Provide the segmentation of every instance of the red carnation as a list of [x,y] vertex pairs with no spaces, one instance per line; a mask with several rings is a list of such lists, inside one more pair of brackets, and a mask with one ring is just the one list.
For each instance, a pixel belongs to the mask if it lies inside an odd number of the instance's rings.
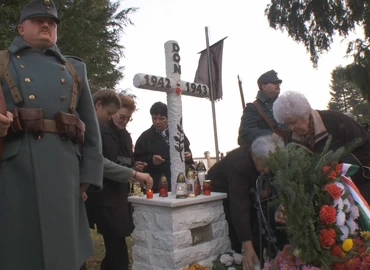
[[337,257],[338,257],[342,254],[343,250],[342,249],[339,245],[336,245],[332,247],[331,252],[332,256]]
[[343,166],[342,164],[337,164],[334,169],[334,170],[338,177],[339,176],[342,174],[342,170]]
[[356,270],[360,269],[361,265],[361,261],[360,258],[356,257],[353,257],[347,260],[345,266],[346,264],[346,269],[351,270]]
[[320,242],[322,247],[328,247],[332,246],[335,242],[336,233],[334,229],[330,228],[328,229],[322,229],[320,232]]
[[362,258],[362,268],[360,269],[370,269],[370,255],[366,255],[366,256]]
[[352,250],[357,253],[361,256],[364,254],[365,254],[366,250],[365,244],[363,240],[358,237],[357,237],[353,239],[353,245],[354,243]]
[[333,263],[332,268],[332,270],[345,270],[346,268],[344,263],[340,262],[335,262],[337,263]]
[[340,198],[342,194],[341,191],[341,190],[338,186],[333,183],[331,183],[325,186],[325,191],[327,191],[334,200]]
[[334,207],[326,205],[323,205],[321,209],[319,214],[321,222],[327,225],[332,224],[336,222],[336,210]]
[[[338,176],[336,172],[334,171],[336,170],[332,170],[328,175],[328,179],[333,180]],[[323,172],[327,172],[330,168],[330,166],[324,166],[323,168]]]

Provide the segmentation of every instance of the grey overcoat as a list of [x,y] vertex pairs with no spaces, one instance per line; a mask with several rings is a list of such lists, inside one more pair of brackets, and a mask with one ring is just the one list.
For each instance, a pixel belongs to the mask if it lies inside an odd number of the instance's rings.
[[[82,81],[82,91],[79,97],[75,114],[86,124],[85,140],[81,149],[69,140],[62,140],[58,134],[48,132],[38,141],[29,133],[16,138],[8,136],[5,142],[3,156],[0,166],[0,270],[77,270],[94,251],[88,226],[84,204],[79,194],[79,183],[89,183],[91,188],[100,189],[102,185],[102,166],[101,141],[95,112],[87,80],[85,63],[77,59],[68,57]],[[21,37],[16,37],[9,48],[10,54],[9,67],[24,100],[24,108],[43,108],[45,119],[52,119],[55,113],[61,111],[67,112],[71,94],[72,78],[65,66],[66,59],[55,45],[45,50],[32,49]],[[15,107],[7,84],[3,78],[1,82],[8,110]]]

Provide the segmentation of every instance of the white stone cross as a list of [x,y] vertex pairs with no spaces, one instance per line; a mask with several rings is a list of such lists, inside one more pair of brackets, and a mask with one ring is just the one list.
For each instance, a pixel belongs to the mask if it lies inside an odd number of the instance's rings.
[[145,89],[157,91],[166,92],[167,94],[168,121],[169,125],[169,142],[170,152],[171,174],[171,178],[172,194],[175,194],[176,182],[179,173],[181,172],[185,173],[184,146],[184,134],[182,124],[182,108],[181,95],[188,95],[198,97],[209,98],[209,90],[207,85],[181,81],[180,77],[181,75],[180,54],[179,56],[180,47],[176,41],[167,41],[164,46],[165,47],[166,67],[166,77],[162,77],[139,73],[134,76],[133,83],[135,87]]

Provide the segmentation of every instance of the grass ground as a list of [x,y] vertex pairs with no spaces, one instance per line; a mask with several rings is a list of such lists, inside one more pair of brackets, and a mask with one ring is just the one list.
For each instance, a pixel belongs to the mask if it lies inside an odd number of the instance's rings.
[[[96,230],[91,230],[91,235],[94,243],[95,249],[94,255],[90,257],[87,262],[87,266],[88,270],[100,270],[100,264],[104,256],[105,252],[104,242],[102,236],[95,231]],[[128,248],[130,262],[129,269],[131,270],[132,264],[132,250],[133,242],[131,237],[127,237],[126,240]]]

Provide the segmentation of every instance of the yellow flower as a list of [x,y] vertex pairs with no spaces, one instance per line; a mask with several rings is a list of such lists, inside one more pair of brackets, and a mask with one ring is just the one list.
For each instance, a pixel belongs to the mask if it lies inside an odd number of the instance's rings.
[[343,258],[345,258],[346,254],[345,252],[342,252],[340,256]]
[[366,240],[364,241],[369,241],[370,239],[370,231],[362,231],[363,232],[360,232],[361,237],[362,237]]
[[342,248],[344,251],[348,251],[352,249],[353,245],[353,240],[351,239],[347,239],[343,242],[342,247]]

